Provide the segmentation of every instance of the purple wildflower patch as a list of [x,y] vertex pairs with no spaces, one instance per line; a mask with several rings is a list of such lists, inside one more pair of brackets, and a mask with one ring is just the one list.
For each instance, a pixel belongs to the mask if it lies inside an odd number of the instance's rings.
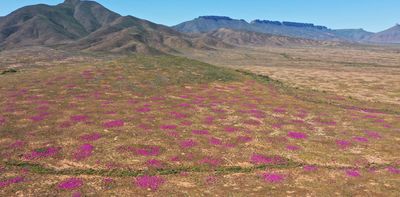
[[0,188],[4,188],[9,186],[13,184],[21,183],[21,182],[25,181],[25,178],[20,176],[16,176],[18,177],[11,178],[1,181],[0,182]]
[[369,138],[380,139],[383,137],[377,132],[373,131],[365,131],[365,133]]
[[4,124],[5,124],[6,120],[4,117],[0,116],[0,126]]
[[256,154],[254,153],[251,157],[250,159],[251,163],[258,165],[265,164],[282,164],[286,162],[282,157],[278,156],[272,156],[268,157],[264,155],[260,154]]
[[314,121],[316,122],[323,125],[331,126],[335,126],[337,123],[334,121],[330,121],[326,120],[325,122],[325,120],[317,119]]
[[169,131],[168,130],[167,135],[172,137],[177,138],[180,136],[178,132],[174,131]]
[[209,135],[210,134],[208,130],[193,130],[192,133],[198,135]]
[[298,146],[294,145],[287,145],[286,148],[287,150],[292,151],[296,151],[302,149]]
[[288,132],[287,136],[290,138],[297,139],[304,139],[308,138],[307,134],[299,132]]
[[305,165],[303,168],[303,170],[309,172],[318,170],[318,167],[317,166],[309,165]]
[[222,145],[223,144],[222,140],[219,139],[214,137],[212,137],[209,139],[209,143],[212,145]]
[[83,181],[81,179],[77,178],[69,178],[63,181],[58,184],[58,188],[64,190],[73,190],[79,188],[83,185]]
[[63,122],[58,126],[61,128],[68,128],[74,125],[73,124],[73,123],[69,121],[65,121]]
[[13,143],[9,145],[9,148],[15,149],[19,149],[23,148],[26,144],[26,142],[19,140],[18,140]]
[[188,108],[191,107],[191,104],[187,103],[181,103],[177,106],[184,108]]
[[365,143],[368,142],[368,139],[364,137],[360,137],[356,136],[358,137],[353,137],[353,140],[357,142]]
[[96,141],[102,137],[100,133],[90,133],[92,134],[87,134],[80,136],[80,139],[83,141],[89,142],[94,141]]
[[43,121],[46,117],[46,115],[44,114],[38,114],[40,115],[32,116],[29,118],[34,122],[38,122]]
[[114,181],[114,179],[110,178],[104,178],[103,181],[104,184],[108,185],[113,183]]
[[212,167],[216,167],[220,165],[221,165],[222,161],[220,159],[214,158],[208,156],[206,157],[205,157],[202,159],[200,161],[201,164],[206,164]]
[[58,154],[61,148],[57,147],[45,147],[47,148],[42,148],[34,150],[29,153],[25,155],[24,156],[25,159],[30,160],[34,160],[42,158],[52,157]]
[[208,118],[207,116],[204,120],[204,123],[208,125],[210,125],[214,123],[215,119],[214,117],[210,116]]
[[218,180],[216,176],[207,176],[204,181],[206,181],[204,182],[208,185],[215,185],[213,184],[217,183]]
[[104,123],[103,122],[103,127],[108,128],[113,128],[120,127],[124,126],[124,121],[122,120],[110,120],[112,121],[108,121]]
[[350,148],[351,144],[351,142],[344,140],[336,140],[336,145],[341,149],[346,149]]
[[180,124],[184,126],[191,126],[193,123],[190,121],[182,121]]
[[163,165],[161,161],[156,159],[151,159],[146,161],[146,165],[149,167],[156,168],[163,168]]
[[135,181],[133,182],[139,187],[145,189],[151,189],[152,191],[156,191],[161,185],[165,183],[165,179],[161,177],[157,176],[149,176],[145,175],[143,176],[137,177]]
[[350,177],[357,177],[361,176],[360,172],[357,170],[353,169],[349,169],[345,171],[346,175]]
[[188,149],[186,148],[191,148],[197,145],[197,142],[191,139],[186,139],[188,140],[184,140],[180,142],[180,147],[183,148]]
[[277,107],[279,108],[275,108],[273,111],[276,113],[286,113],[286,109],[285,108]]
[[285,175],[279,173],[275,173],[267,172],[262,175],[262,176],[264,180],[265,181],[271,183],[279,183],[285,180]]
[[244,124],[250,125],[257,126],[262,124],[260,121],[252,119],[247,120],[243,121]]
[[161,152],[161,148],[157,146],[148,146],[150,147],[140,148],[136,149],[136,154],[144,156],[156,156],[160,154]]
[[174,117],[176,119],[184,119],[188,117],[188,116],[189,115],[178,112],[171,112],[170,115]]
[[252,138],[249,136],[238,136],[236,139],[237,142],[240,143],[246,143],[252,141]]
[[398,168],[396,168],[392,166],[388,167],[387,168],[388,172],[390,172],[392,174],[400,174],[400,169]]
[[143,113],[146,113],[151,111],[151,108],[147,107],[141,107],[143,108],[139,108],[138,107],[137,112]]
[[94,146],[90,144],[85,144],[81,146],[80,146],[78,150],[75,152],[74,156],[75,160],[79,160],[77,161],[83,160],[91,156],[93,152],[94,148]]
[[75,191],[74,193],[73,191],[72,197],[82,197],[82,196],[81,192],[77,191]]
[[150,130],[151,128],[151,126],[147,124],[140,124],[139,123],[138,128],[145,130]]
[[226,126],[224,129],[224,131],[229,132],[227,133],[232,133],[238,130],[236,129],[238,128],[230,126]]
[[165,130],[173,130],[177,129],[177,126],[175,125],[162,125],[161,124],[160,129]]
[[70,117],[70,120],[73,122],[84,122],[88,120],[88,116],[84,115],[74,115]]
[[49,107],[47,106],[40,106],[36,108],[36,112],[37,111],[42,113],[45,112],[49,110]]

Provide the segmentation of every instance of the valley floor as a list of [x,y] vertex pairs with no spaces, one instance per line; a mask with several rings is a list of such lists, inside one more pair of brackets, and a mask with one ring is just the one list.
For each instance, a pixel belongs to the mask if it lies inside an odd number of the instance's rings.
[[[336,68],[327,65],[320,71],[316,60],[301,61],[294,50],[270,52],[271,56],[256,56],[245,61],[243,56],[261,53],[249,49],[249,53],[229,60],[215,58],[209,54],[197,54],[192,56],[237,69],[218,67],[185,58],[170,56],[147,57],[139,56],[100,58],[84,56],[73,61],[65,61],[63,57],[49,65],[24,66],[21,61],[16,73],[0,74],[0,196],[200,196],[204,195],[221,196],[397,196],[400,192],[400,128],[399,87],[397,56],[388,57],[382,70],[368,67],[368,71],[377,71],[376,77],[367,78],[368,73],[357,78],[351,73],[362,73],[358,66]],[[313,63],[305,70],[291,66],[294,62]],[[361,99],[366,88],[356,89],[362,84],[370,89],[371,99]],[[342,79],[342,83],[318,83],[322,80],[328,81]],[[319,84],[316,92],[309,87]],[[294,59],[282,64],[281,59]],[[386,102],[371,102],[380,98]],[[321,87],[330,91],[325,92],[319,91]],[[344,71],[349,76],[337,74]],[[274,66],[261,68],[265,64]],[[259,74],[272,75],[270,78]]]
[[206,62],[238,69],[244,69],[259,74],[266,75],[275,79],[280,80],[295,87],[325,91],[344,96],[368,101],[377,102],[390,103],[400,105],[400,48],[395,46],[389,47],[367,46],[350,46],[346,47],[336,46],[330,47],[267,47],[247,48],[223,49],[216,51],[205,51],[193,50],[185,51],[185,55]]

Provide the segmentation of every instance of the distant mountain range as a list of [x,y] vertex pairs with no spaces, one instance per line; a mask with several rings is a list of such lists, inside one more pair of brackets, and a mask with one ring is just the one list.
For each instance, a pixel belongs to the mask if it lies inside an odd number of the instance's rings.
[[221,28],[201,35],[205,38],[212,38],[215,40],[220,40],[228,44],[235,46],[309,46],[338,45],[343,43],[328,41],[316,40],[283,36],[261,33],[250,31],[238,30],[234,30],[225,28]]
[[[238,19],[234,19],[224,16],[202,16],[190,21],[184,22],[172,27],[176,30],[185,33],[204,33],[214,31],[223,28],[231,29],[235,30],[248,31],[293,37],[320,40],[340,41],[361,42],[369,43],[367,42],[380,43],[400,43],[400,40],[398,36],[399,28],[394,27],[388,32],[388,30],[375,34],[371,32],[368,32],[362,29],[330,29],[324,26],[315,25],[311,23],[300,23],[296,22],[260,20],[259,19],[252,21],[249,23],[244,20]],[[379,39],[375,38],[378,34]]]
[[122,16],[93,1],[73,0],[66,0],[62,3],[54,6],[42,4],[23,7],[6,16],[0,17],[0,50],[29,46],[48,46],[68,49],[94,51],[123,52],[156,53],[171,52],[184,48],[212,49],[214,47],[233,47],[237,45],[252,45],[256,46],[267,45],[305,45],[334,44],[334,41],[367,42],[380,43],[400,43],[400,25],[376,34],[359,29],[353,29],[333,30],[326,27],[307,23],[284,22],[263,20],[255,20],[249,23],[243,20],[238,20],[222,16],[203,16],[172,27],[157,24],[131,16]]

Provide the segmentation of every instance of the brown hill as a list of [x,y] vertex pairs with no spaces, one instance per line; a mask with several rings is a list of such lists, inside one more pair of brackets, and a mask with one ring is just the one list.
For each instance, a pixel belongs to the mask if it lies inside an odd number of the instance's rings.
[[[193,43],[190,38],[168,27],[130,16],[121,16],[107,9],[101,5],[93,1],[68,0],[56,6],[50,6],[42,4],[24,7],[15,11],[8,15],[0,18],[0,50],[5,49],[16,48],[24,46],[54,46],[62,48],[69,48],[92,51],[131,52],[156,53],[174,51],[178,48],[195,47],[206,48],[204,43]],[[208,43],[218,45],[218,40],[213,43]]]
[[367,39],[368,42],[377,43],[400,43],[400,25],[398,24],[395,25],[395,26],[384,31],[376,33]]

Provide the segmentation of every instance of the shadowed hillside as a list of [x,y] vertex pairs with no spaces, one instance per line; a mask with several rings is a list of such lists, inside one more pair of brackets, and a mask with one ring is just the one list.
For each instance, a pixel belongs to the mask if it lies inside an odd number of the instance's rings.
[[[4,17],[0,18],[0,49],[7,49],[25,46],[36,46],[40,45],[49,46],[55,46],[67,49],[75,49],[91,51],[128,52],[152,53],[171,52],[177,48],[194,47],[207,48],[206,46],[193,44],[189,38],[182,34],[168,27],[130,16],[121,16],[105,8],[101,5],[93,1],[67,0],[64,3],[54,6],[43,5],[43,4],[24,7],[15,11]],[[218,40],[213,42],[218,44]]]

